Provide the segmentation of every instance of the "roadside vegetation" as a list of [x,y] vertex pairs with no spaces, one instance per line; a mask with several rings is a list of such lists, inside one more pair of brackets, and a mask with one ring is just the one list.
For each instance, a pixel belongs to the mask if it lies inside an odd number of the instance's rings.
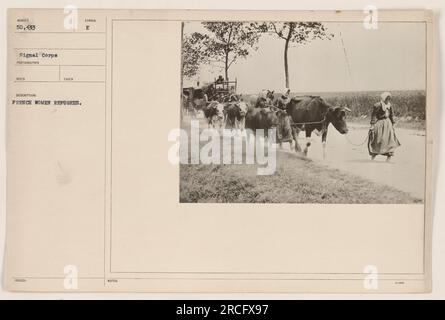
[[[426,108],[426,96],[424,91],[420,90],[413,90],[411,91],[392,91],[392,104],[395,115],[397,127],[410,129],[425,130]],[[328,103],[335,106],[338,105],[347,106],[351,111],[348,115],[348,122],[369,124],[372,107],[379,99],[380,92],[368,91],[360,91],[358,92],[340,92],[318,93],[292,93],[291,96],[306,95],[319,95]],[[257,95],[244,95],[246,100],[253,104],[256,99]],[[278,97],[280,93],[274,94]]]
[[218,165],[190,164],[180,164],[180,202],[185,203],[205,202],[216,203],[352,203],[383,203],[387,204],[404,203],[421,203],[421,199],[417,199],[409,194],[391,187],[379,184],[371,181],[327,166],[296,154],[278,151],[276,170],[274,174],[262,176],[257,175],[257,165],[237,164]]

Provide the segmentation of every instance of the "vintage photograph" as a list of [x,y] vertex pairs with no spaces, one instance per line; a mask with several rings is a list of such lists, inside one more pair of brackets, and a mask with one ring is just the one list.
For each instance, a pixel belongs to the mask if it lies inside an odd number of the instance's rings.
[[367,26],[360,22],[297,22],[183,22],[182,48],[180,178],[180,202],[235,203],[423,203],[425,188],[426,70],[426,24],[419,22],[381,22],[374,26]]
[[[10,296],[21,292],[57,294],[99,292],[148,293],[152,295],[191,294],[290,296],[326,294],[388,295],[434,293],[433,270],[440,270],[441,263],[433,249],[433,231],[444,229],[432,223],[434,210],[441,211],[440,168],[432,166],[440,163],[438,120],[441,115],[439,46],[440,10],[383,9],[376,5],[328,7],[305,11],[293,6],[269,6],[261,11],[259,6],[225,9],[90,9],[71,6],[55,8],[12,8],[7,10],[6,36],[6,126],[5,237],[2,285]],[[178,315],[191,314],[191,309],[182,304],[172,311]],[[193,312],[200,315],[219,313],[213,308]]]

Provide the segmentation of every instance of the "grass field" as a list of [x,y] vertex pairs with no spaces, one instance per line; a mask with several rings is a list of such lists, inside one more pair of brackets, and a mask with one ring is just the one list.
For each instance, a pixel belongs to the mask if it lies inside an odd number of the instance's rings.
[[[411,91],[392,91],[392,104],[394,112],[396,118],[397,126],[405,128],[425,130],[426,104],[426,98],[425,91],[417,90]],[[334,106],[339,105],[346,106],[352,110],[348,115],[349,121],[369,124],[372,107],[375,103],[379,101],[380,92],[370,91],[361,91],[359,92],[340,92],[318,93],[291,93],[295,96],[300,95],[318,95],[322,97],[329,103]],[[256,99],[257,95],[246,95],[246,100],[253,104]]]
[[335,203],[420,203],[421,199],[416,199],[404,192],[385,186],[330,168],[317,164],[310,160],[298,158],[294,154],[278,153],[278,167],[274,175],[266,176],[256,176],[256,165],[180,165],[180,199],[182,203],[200,202],[223,203]]

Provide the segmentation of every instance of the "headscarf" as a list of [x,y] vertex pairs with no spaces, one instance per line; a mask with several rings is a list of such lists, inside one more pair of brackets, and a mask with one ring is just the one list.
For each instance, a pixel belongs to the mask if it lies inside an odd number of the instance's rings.
[[391,106],[390,102],[386,103],[385,104],[385,100],[389,97],[391,97],[391,93],[386,91],[381,94],[381,103],[383,111],[384,111],[388,110]]
[[289,92],[290,94],[290,89],[286,87],[287,88],[282,89],[281,93],[281,97],[286,98],[289,96],[288,93]]

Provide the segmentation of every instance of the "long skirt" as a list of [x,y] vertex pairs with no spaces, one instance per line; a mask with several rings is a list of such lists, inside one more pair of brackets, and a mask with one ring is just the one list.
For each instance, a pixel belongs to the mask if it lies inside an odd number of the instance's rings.
[[291,120],[289,115],[288,115],[283,112],[283,113],[279,114],[278,117],[277,139],[278,141],[276,142],[292,142],[293,139],[292,134]]
[[374,126],[374,130],[370,130],[368,142],[368,146],[369,154],[373,156],[377,155],[394,156],[394,150],[401,145],[396,135],[392,124],[390,119],[386,118],[377,121]]

